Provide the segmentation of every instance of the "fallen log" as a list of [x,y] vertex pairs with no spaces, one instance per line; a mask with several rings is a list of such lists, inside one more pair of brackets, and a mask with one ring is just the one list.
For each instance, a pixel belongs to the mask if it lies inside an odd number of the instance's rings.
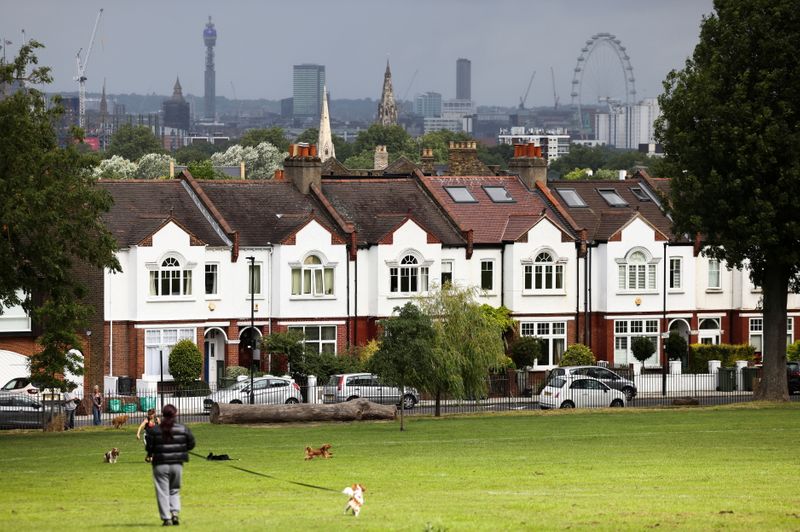
[[310,404],[306,403],[273,405],[260,405],[213,403],[210,414],[210,422],[217,424],[245,424],[323,421],[391,420],[395,419],[397,408],[393,405],[383,405],[371,402],[365,399],[358,399],[347,402],[334,404]]

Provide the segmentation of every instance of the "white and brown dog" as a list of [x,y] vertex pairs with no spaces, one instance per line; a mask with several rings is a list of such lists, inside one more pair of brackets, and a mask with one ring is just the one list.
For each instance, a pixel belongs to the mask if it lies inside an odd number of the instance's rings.
[[117,462],[117,459],[120,453],[118,448],[112,448],[111,450],[106,452],[104,455],[104,461],[107,463],[112,463],[112,464]]
[[344,511],[345,515],[351,509],[353,514],[356,518],[359,514],[360,510],[364,503],[364,495],[366,488],[360,484],[356,483],[351,486],[344,488],[343,493],[349,497],[348,503],[345,507]]

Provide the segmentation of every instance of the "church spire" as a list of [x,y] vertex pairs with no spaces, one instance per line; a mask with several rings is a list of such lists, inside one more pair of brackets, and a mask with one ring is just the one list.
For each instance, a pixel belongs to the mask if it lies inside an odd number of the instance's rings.
[[398,111],[395,103],[392,86],[391,73],[388,58],[385,72],[383,88],[381,99],[378,108],[378,114],[377,123],[381,125],[395,125],[397,122]]
[[176,80],[173,91],[172,100],[176,101],[181,102],[185,101],[182,92],[182,87],[179,80],[179,77],[176,77]]
[[335,148],[332,141],[332,137],[328,107],[328,98],[326,85],[324,85],[320,119],[318,145],[318,152],[321,162],[325,162],[328,158],[335,158]]

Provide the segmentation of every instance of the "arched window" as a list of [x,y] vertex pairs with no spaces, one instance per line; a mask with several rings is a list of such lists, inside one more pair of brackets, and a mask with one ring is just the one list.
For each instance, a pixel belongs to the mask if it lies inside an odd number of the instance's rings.
[[158,270],[150,271],[150,296],[183,296],[192,294],[192,274],[191,270],[182,268],[180,261],[176,258],[171,256],[166,258],[162,261]]
[[410,254],[403,256],[398,266],[390,267],[390,292],[395,293],[415,293],[428,291],[428,267],[421,265],[415,256]]
[[556,263],[552,254],[546,250],[537,254],[533,263],[524,265],[524,290],[563,290],[564,286],[564,265]]
[[642,250],[637,250],[630,253],[625,260],[619,262],[618,271],[619,289],[632,291],[637,290],[656,290],[656,265],[648,262],[648,257]]
[[329,265],[325,265],[319,256],[312,254],[305,258],[302,264],[297,266],[292,267],[292,295],[319,296],[329,296],[334,294],[334,268]]

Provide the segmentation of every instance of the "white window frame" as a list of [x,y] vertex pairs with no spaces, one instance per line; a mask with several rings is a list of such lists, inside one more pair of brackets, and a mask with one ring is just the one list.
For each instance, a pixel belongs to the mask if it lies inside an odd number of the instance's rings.
[[683,263],[682,257],[673,256],[669,258],[669,290],[676,291],[681,291],[683,288],[682,262]]
[[258,298],[262,297],[262,262],[255,262],[253,263],[248,263],[247,268],[247,290],[246,299],[251,299],[251,293],[253,297]]
[[[448,283],[452,286],[454,282],[453,278],[454,270],[454,260],[442,260],[441,263],[440,281],[442,286]],[[445,275],[449,275],[449,280],[445,280]]]
[[[749,320],[749,332],[748,343],[755,348],[756,352],[763,353],[763,334],[764,324],[763,317],[751,317]],[[787,347],[793,342],[794,336],[793,330],[794,328],[794,320],[791,316],[787,318],[787,327],[786,331],[787,337]]]
[[524,322],[520,322],[520,335],[536,337],[543,341],[547,348],[547,366],[557,366],[559,363],[563,354],[567,347],[567,326],[566,321],[528,321]]
[[626,319],[614,320],[614,364],[621,365],[637,362],[632,353],[631,346],[633,339],[637,337],[644,336],[648,337],[655,344],[655,350],[653,354],[644,365],[660,365],[659,358],[659,354],[661,351],[660,328],[660,320],[651,318],[642,318],[640,319]]
[[[169,369],[169,355],[176,342],[186,339],[196,343],[196,328],[186,327],[174,328],[150,329],[145,329],[144,333],[145,347],[145,360],[144,377],[152,380],[160,378],[162,368],[164,377],[172,379]],[[159,360],[163,361],[163,366],[159,368]]]
[[[204,288],[206,296],[219,296],[219,263],[205,263],[204,284]],[[208,288],[210,279],[213,287],[210,292]]]
[[[306,346],[317,346],[317,353],[328,353],[337,354],[337,343],[338,327],[335,325],[323,324],[295,324],[287,326],[289,331],[298,331],[302,333],[303,337],[303,344]],[[333,339],[327,338],[323,339],[323,329],[328,331],[333,330]],[[316,338],[309,338],[308,331],[316,329]]]
[[[412,295],[427,293],[429,290],[429,278],[431,261],[424,261],[418,253],[410,251],[406,251],[400,255],[400,260],[387,262],[389,269],[389,289],[390,297],[405,297]],[[407,291],[402,289],[407,287]]]
[[148,287],[148,298],[155,300],[170,300],[191,298],[193,294],[192,271],[197,264],[191,263],[180,257],[170,253],[156,263],[148,263],[145,267],[149,270]]
[[710,290],[721,290],[721,269],[720,260],[711,257],[708,261],[708,274],[707,278],[708,284],[707,288]]
[[293,299],[318,298],[335,298],[335,271],[336,263],[328,262],[322,254],[314,252],[308,254],[301,262],[290,263],[291,271],[290,294]]
[[523,261],[523,294],[561,294],[565,292],[565,259],[558,258],[552,250],[544,249],[535,254],[533,260],[529,260]]
[[633,248],[624,258],[616,260],[618,267],[618,288],[619,292],[628,293],[653,293],[657,292],[657,265],[660,259],[651,255],[645,248]]
[[[495,269],[494,267],[495,263],[495,259],[480,259],[480,281],[479,283],[480,289],[488,293],[493,293],[495,290]],[[484,272],[490,272],[490,286],[488,287],[484,286]],[[486,265],[490,266],[487,268],[483,267]]]

